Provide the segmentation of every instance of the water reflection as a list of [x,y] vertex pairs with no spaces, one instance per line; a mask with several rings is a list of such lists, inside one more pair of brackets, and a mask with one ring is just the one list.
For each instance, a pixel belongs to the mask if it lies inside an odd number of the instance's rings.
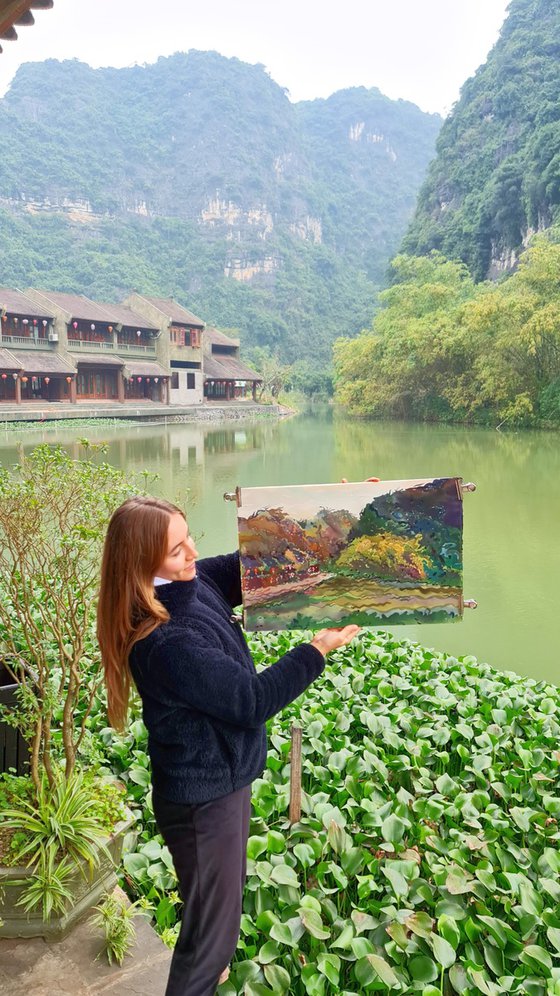
[[452,653],[473,653],[496,666],[559,682],[560,627],[556,603],[560,568],[560,450],[557,433],[509,433],[465,427],[366,422],[337,417],[328,410],[318,410],[287,421],[221,425],[201,424],[86,426],[59,431],[48,427],[0,434],[0,464],[11,465],[37,442],[62,442],[74,457],[84,454],[77,440],[85,435],[91,442],[107,441],[108,453],[102,459],[133,472],[151,471],[159,475],[151,490],[184,503],[202,556],[234,549],[237,545],[235,504],[223,502],[223,492],[242,487],[358,480],[373,475],[388,479],[457,475],[477,483],[477,494],[465,496],[464,572],[465,596],[477,598],[480,607],[455,626],[427,625],[397,631]]

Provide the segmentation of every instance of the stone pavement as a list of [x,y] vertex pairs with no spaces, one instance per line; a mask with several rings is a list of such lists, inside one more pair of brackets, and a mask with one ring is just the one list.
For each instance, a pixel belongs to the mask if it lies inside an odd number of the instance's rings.
[[105,954],[97,957],[103,946],[101,933],[90,926],[87,917],[62,941],[48,944],[42,938],[24,939],[0,939],[0,996],[97,996],[102,993],[108,996],[164,996],[171,954],[144,917],[138,916],[134,921],[137,936],[135,945],[126,956],[122,966],[109,966]]

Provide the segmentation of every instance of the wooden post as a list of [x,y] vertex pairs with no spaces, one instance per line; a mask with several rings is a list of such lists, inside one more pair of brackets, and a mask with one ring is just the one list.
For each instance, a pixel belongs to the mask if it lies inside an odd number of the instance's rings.
[[301,761],[302,729],[296,726],[292,726],[291,739],[291,761],[290,794],[289,821],[291,825],[301,820],[301,780],[302,772]]

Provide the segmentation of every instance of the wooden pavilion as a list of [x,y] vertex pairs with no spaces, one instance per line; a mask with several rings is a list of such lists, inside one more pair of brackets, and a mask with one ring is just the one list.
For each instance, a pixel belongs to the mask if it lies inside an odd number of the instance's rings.
[[33,10],[52,9],[54,0],[0,0],[0,54],[2,50],[1,42],[16,40],[18,36],[17,28],[34,24]]

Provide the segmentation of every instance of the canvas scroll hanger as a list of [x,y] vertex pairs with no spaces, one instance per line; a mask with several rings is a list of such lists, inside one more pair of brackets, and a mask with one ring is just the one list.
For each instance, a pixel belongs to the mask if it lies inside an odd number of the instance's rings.
[[237,507],[245,627],[252,630],[337,626],[355,622],[362,627],[429,622],[447,622],[461,619],[465,608],[476,608],[476,601],[462,598],[462,564],[463,496],[477,488],[457,477],[412,480],[237,489],[224,495],[224,500],[235,501]]

